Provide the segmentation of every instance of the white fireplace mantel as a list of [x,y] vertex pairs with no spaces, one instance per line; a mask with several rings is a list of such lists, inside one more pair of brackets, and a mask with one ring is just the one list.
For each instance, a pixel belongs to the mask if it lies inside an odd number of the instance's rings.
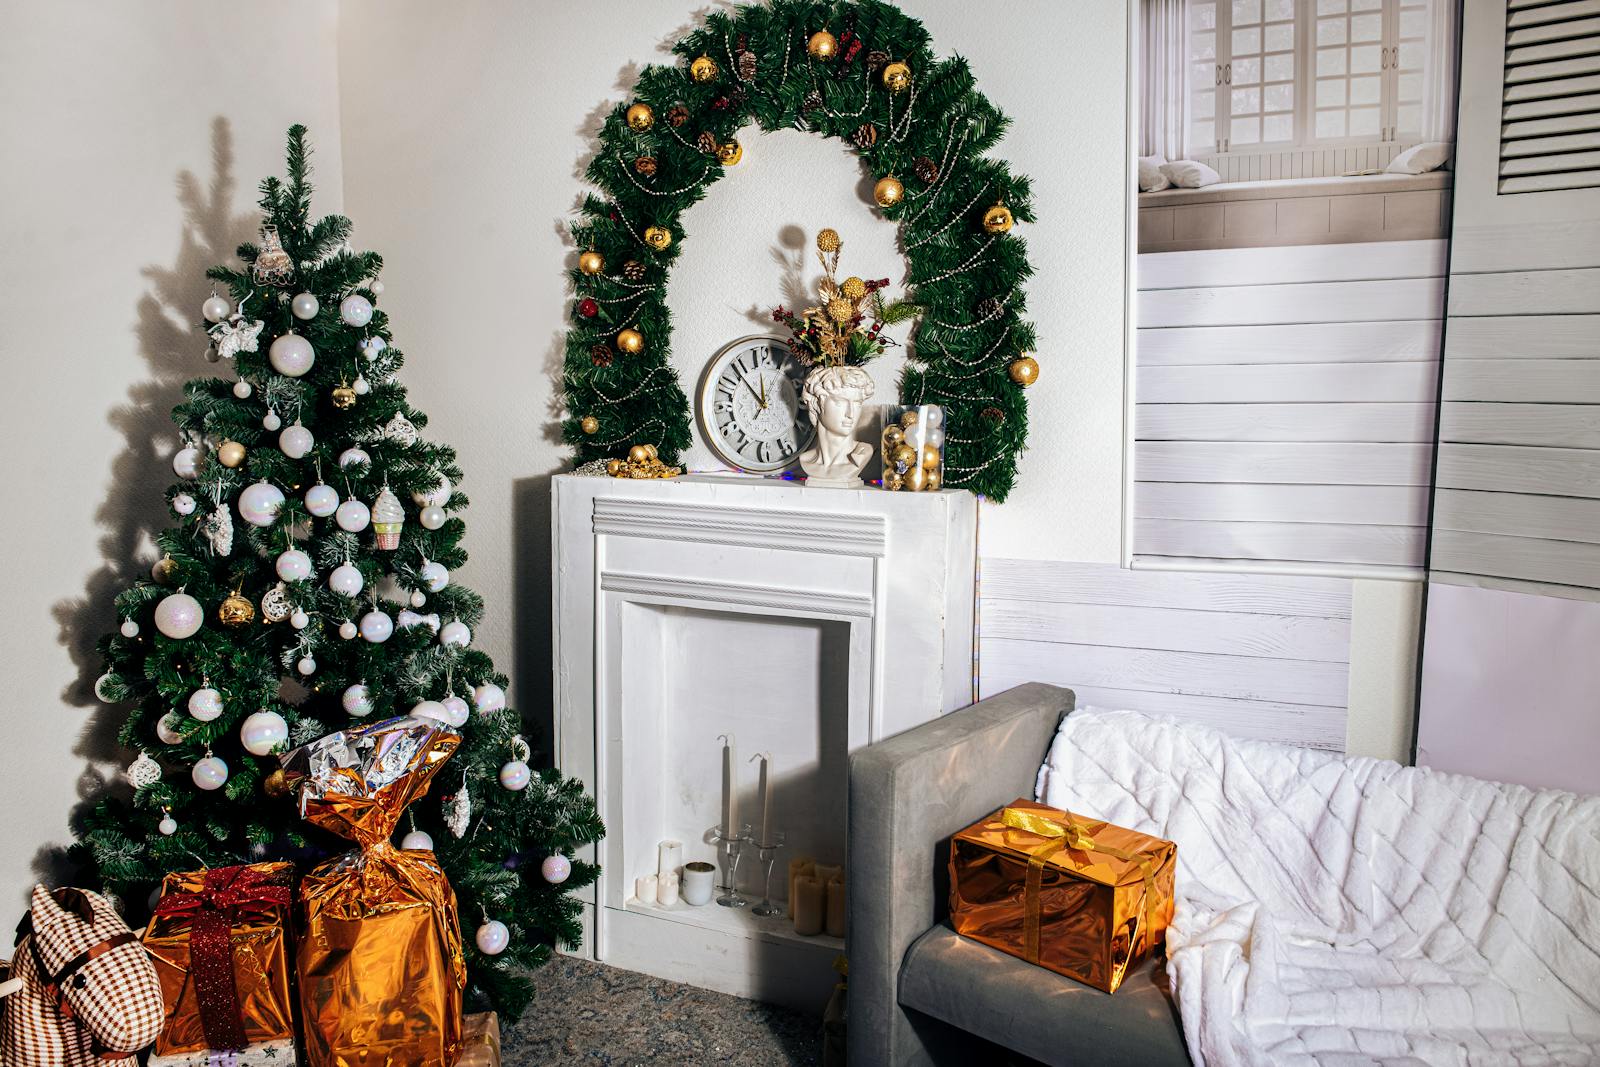
[[[609,831],[596,856],[605,873],[586,895],[586,952],[620,966],[745,996],[817,1009],[835,979],[829,965],[843,946],[836,938],[798,938],[787,921],[716,906],[643,907],[632,896],[635,877],[654,872],[657,841],[683,840],[686,859],[715,860],[715,848],[703,840],[720,808],[720,733],[737,737],[741,761],[766,750],[773,758],[775,826],[789,835],[773,878],[774,898],[786,896],[788,859],[805,855],[843,863],[848,752],[971,702],[976,500],[960,491],[917,494],[807,488],[794,483],[731,474],[658,481],[562,476],[554,480],[555,743],[560,767],[592,788]],[[743,819],[757,818],[756,768],[746,763],[740,783]],[[738,879],[745,894],[760,899],[759,864],[746,860]]]

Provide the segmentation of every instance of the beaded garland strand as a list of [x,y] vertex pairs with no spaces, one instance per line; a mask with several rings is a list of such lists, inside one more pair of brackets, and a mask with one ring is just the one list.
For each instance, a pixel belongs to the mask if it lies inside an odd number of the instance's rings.
[[[903,182],[903,198],[878,210],[897,225],[909,260],[908,300],[929,309],[908,346],[900,401],[943,404],[947,412],[946,482],[1003,501],[1011,490],[1026,435],[1025,387],[1037,369],[1019,367],[1036,344],[1021,283],[1031,274],[1024,243],[1010,228],[1010,220],[1033,222],[1028,180],[985,154],[1000,140],[1008,120],[979,92],[965,59],[934,57],[922,23],[881,0],[772,0],[714,13],[673,47],[681,65],[644,67],[632,99],[619,103],[607,117],[586,176],[605,196],[589,195],[571,231],[585,262],[569,274],[575,291],[563,373],[567,415],[562,428],[579,464],[622,454],[633,444],[653,444],[669,464],[690,444],[689,404],[670,362],[670,318],[665,299],[666,277],[684,238],[679,216],[739,160],[736,132],[752,121],[762,130],[805,129],[850,142],[875,178]],[[637,352],[624,351],[618,337],[631,330],[644,338]]]

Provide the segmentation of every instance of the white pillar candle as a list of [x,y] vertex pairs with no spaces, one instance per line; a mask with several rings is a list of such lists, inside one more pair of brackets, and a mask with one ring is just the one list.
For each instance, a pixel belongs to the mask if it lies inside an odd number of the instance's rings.
[[751,760],[760,760],[758,792],[761,804],[761,812],[757,845],[766,845],[772,842],[771,824],[772,820],[772,795],[769,768],[771,757],[770,753],[757,753]]
[[638,903],[645,905],[654,906],[658,901],[658,880],[656,875],[646,875],[636,879],[636,888],[635,897]]
[[676,840],[664,840],[658,843],[658,864],[657,875],[659,880],[669,874],[676,876],[679,869],[682,865],[683,843]]
[[718,735],[724,743],[722,753],[722,815],[721,830],[725,841],[739,833],[735,738],[732,734]]
[[669,907],[677,903],[679,896],[679,875],[674,872],[665,872],[657,876],[657,901],[660,906]]

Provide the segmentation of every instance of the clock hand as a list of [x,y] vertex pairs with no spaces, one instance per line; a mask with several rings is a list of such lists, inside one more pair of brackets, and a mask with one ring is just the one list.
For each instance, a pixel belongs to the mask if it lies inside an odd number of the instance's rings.
[[757,399],[758,402],[764,409],[765,403],[762,397],[758,395],[755,388],[751,386],[747,378],[741,378],[741,382],[751,394],[753,398]]
[[759,400],[761,409],[765,410],[767,406],[767,400],[765,390],[765,379],[763,375],[760,381],[761,390]]

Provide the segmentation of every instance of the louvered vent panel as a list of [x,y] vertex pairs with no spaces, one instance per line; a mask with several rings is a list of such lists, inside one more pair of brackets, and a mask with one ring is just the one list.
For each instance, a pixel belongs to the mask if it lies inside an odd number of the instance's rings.
[[1600,186],[1600,0],[1508,0],[1498,189],[1502,193],[1524,193]]

